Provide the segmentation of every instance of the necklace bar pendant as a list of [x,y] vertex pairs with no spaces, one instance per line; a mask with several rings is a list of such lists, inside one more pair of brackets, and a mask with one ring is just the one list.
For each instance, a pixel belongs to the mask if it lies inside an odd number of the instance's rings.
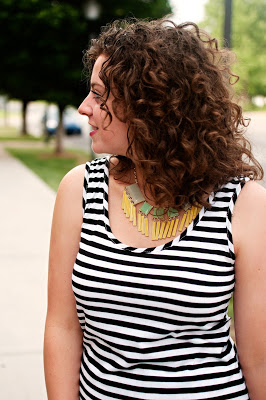
[[156,239],[154,240],[158,240],[160,229],[160,220],[157,221],[156,230]]
[[142,217],[140,212],[138,212],[138,218],[137,216],[138,224],[138,231],[141,232],[142,230],[141,226],[142,224]]
[[175,223],[173,229],[172,236],[174,236],[175,238],[177,230],[179,222],[179,218],[178,217],[175,221]]
[[137,183],[130,185],[125,188],[129,197],[134,205],[145,201],[145,199],[142,193],[141,192],[139,187]]
[[126,192],[125,188],[123,192],[122,205],[122,210],[126,209],[125,208],[125,200],[127,195]]
[[141,213],[142,213],[146,216],[147,216],[153,207],[154,206],[152,206],[148,203],[145,201],[143,205],[142,205],[140,209]]

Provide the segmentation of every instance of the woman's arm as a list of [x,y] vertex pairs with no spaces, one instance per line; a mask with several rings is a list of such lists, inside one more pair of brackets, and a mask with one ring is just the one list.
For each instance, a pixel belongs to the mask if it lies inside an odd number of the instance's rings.
[[82,194],[84,175],[84,165],[75,168],[66,175],[59,186],[54,211],[51,235],[49,262],[48,289],[48,306],[45,330],[44,347],[44,359],[46,386],[49,400],[73,400],[78,399],[79,373],[82,351],[82,332],[77,315],[75,301],[72,289],[72,272],[79,245],[82,220]]
[[236,277],[234,297],[234,313],[237,348],[240,362],[246,382],[251,400],[266,400],[266,313],[265,311],[266,303],[266,190],[254,182],[248,182],[242,190],[236,203],[232,225],[236,257]]

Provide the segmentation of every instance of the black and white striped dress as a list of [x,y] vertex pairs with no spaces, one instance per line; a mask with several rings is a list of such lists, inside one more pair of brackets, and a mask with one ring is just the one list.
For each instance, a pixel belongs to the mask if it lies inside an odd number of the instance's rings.
[[235,202],[243,184],[234,179],[209,198],[211,210],[202,209],[197,217],[180,236],[169,243],[152,248],[135,248],[125,245],[115,238],[111,231],[108,216],[108,158],[101,158],[86,164],[83,205],[84,213],[80,245],[73,271],[73,289],[76,299],[78,316],[84,333],[83,352],[80,374],[80,399],[107,400],[124,400],[141,399],[154,400],[249,399],[247,390],[234,346],[229,334],[230,320],[226,310],[234,288],[234,253],[231,231],[231,218]]

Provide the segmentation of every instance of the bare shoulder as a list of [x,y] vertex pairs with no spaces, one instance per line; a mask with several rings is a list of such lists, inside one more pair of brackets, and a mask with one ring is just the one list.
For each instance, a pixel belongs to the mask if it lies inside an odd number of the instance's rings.
[[58,189],[55,206],[54,212],[53,225],[59,225],[64,224],[65,229],[67,225],[71,231],[76,225],[77,229],[80,226],[82,218],[82,198],[84,175],[85,168],[85,164],[76,167],[71,170],[65,175],[60,184]]
[[84,178],[85,164],[83,164],[74,168],[67,173],[62,180],[59,186],[58,190],[58,194],[64,194],[68,193],[73,195],[74,196],[78,194],[77,192],[82,192]]
[[[253,218],[256,214],[258,217],[258,212],[265,212],[266,202],[266,189],[259,184],[253,181],[248,181],[244,186],[240,193],[235,206],[234,214],[234,218],[237,219],[244,217],[249,219]],[[255,221],[259,220],[255,217]]]
[[241,247],[245,246],[249,243],[251,238],[253,239],[257,237],[265,237],[266,231],[265,232],[266,209],[266,189],[259,184],[253,181],[249,181],[244,186],[240,193],[235,206],[232,224],[233,235],[236,252],[238,252]]
[[238,203],[241,203],[247,201],[263,201],[261,202],[266,201],[266,190],[263,186],[256,182],[251,180],[246,183],[243,188],[239,196],[239,200]]

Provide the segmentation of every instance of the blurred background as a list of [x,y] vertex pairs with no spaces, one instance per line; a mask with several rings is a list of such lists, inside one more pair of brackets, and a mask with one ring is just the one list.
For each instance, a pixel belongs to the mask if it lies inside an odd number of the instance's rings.
[[[77,108],[88,92],[82,61],[83,51],[88,48],[91,39],[98,35],[102,26],[116,19],[125,17],[158,18],[167,15],[176,23],[189,21],[196,22],[209,33],[219,39],[220,46],[232,48],[238,57],[233,71],[241,77],[236,86],[238,100],[243,108],[245,117],[252,119],[246,133],[252,143],[255,154],[265,169],[266,151],[266,4],[264,0],[63,0],[1,0],[0,9],[0,178],[0,302],[1,306],[0,347],[0,400],[46,400],[42,355],[43,334],[47,299],[46,292],[49,237],[55,194],[61,179],[70,169],[95,157],[91,150],[88,120],[78,114]],[[230,304],[230,314],[233,319],[232,308]]]

